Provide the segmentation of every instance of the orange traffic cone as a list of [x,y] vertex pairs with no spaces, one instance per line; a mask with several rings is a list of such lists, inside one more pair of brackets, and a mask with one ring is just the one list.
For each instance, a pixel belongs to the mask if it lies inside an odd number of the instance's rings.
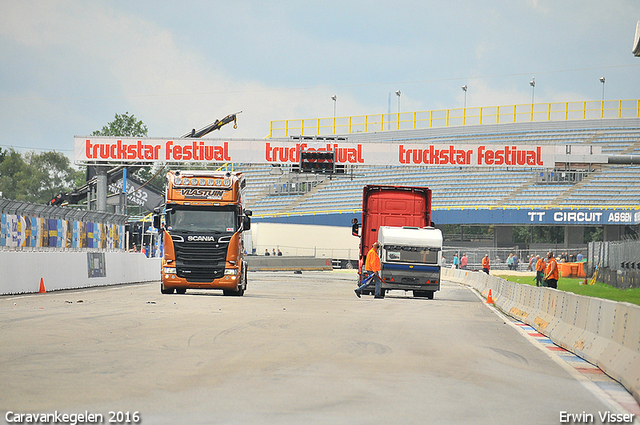
[[39,289],[38,293],[46,293],[46,291],[43,278],[41,278],[40,286]]
[[489,289],[489,292],[486,301],[487,304],[494,304],[494,301],[493,301],[491,289]]

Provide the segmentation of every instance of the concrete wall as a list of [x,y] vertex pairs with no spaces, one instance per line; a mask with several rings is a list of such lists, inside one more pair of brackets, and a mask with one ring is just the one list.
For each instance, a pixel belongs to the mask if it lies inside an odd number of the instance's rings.
[[476,289],[485,297],[492,291],[492,297],[496,306],[505,313],[533,327],[541,333],[547,336],[556,344],[596,365],[607,374],[620,382],[640,403],[640,306],[626,303],[578,295],[549,288],[517,284],[479,272],[442,269],[443,279],[468,285]]
[[246,259],[248,266],[248,271],[305,271],[316,270],[320,271],[327,270],[332,270],[332,263],[330,258],[300,257],[278,256],[247,256]]
[[0,255],[0,294],[34,293],[39,291],[41,279],[43,280],[46,291],[128,283],[154,281],[160,281],[160,258],[147,258],[142,254],[138,253],[116,252],[94,253],[84,252],[34,252],[22,251],[12,252],[2,251]]
[[349,259],[357,260],[359,255],[359,238],[351,235],[351,227],[296,224],[287,224],[264,222],[252,223],[251,231],[253,247],[256,251],[256,255],[263,255],[266,248],[270,253],[274,249],[280,249],[284,256],[313,256],[321,258]]

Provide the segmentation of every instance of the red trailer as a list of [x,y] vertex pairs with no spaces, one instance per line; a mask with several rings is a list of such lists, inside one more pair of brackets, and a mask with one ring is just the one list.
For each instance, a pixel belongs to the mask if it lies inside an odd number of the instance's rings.
[[[396,228],[410,228],[417,229],[432,228],[433,224],[431,220],[431,201],[432,193],[429,188],[423,187],[368,185],[363,188],[362,222],[357,224],[357,219],[353,220],[352,234],[360,237],[360,246],[358,276],[362,278],[362,269],[367,254],[374,242],[379,241],[380,227],[385,226]],[[397,280],[391,277],[390,270],[385,273],[385,261],[383,257],[383,289],[397,289],[414,290],[414,294],[426,294],[425,290],[429,289],[429,295],[433,296],[433,291],[439,289],[439,278],[434,282],[430,279],[428,287],[424,287],[427,279],[423,283],[421,278],[404,277],[404,281],[414,282],[417,286],[419,280],[421,286],[413,288],[410,284],[402,285]],[[432,232],[437,232],[440,236],[440,245],[442,236],[439,230],[431,229]],[[439,250],[436,257],[438,264],[441,254]],[[383,245],[383,256],[387,252]],[[439,263],[436,274],[439,276]],[[411,269],[416,268],[412,264]]]

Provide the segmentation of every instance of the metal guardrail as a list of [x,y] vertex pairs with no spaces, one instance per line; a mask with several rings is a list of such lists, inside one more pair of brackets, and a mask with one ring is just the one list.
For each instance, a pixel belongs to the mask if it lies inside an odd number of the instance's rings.
[[589,261],[592,265],[617,271],[636,270],[640,270],[640,241],[636,240],[630,241],[589,242]]
[[324,176],[313,173],[300,175],[296,173],[287,173],[286,175],[268,186],[268,194],[272,196],[287,195],[303,195],[315,189],[316,186],[324,181]]
[[[577,256],[580,252],[584,256],[587,252],[587,246],[574,246],[570,248],[565,248],[558,244],[550,244],[544,248],[533,248],[523,249],[516,246],[509,248],[483,247],[455,247],[455,242],[450,242],[445,240],[442,252],[445,260],[444,267],[451,268],[454,254],[457,254],[461,258],[462,254],[466,254],[468,261],[466,270],[480,270],[482,267],[482,260],[485,254],[489,256],[490,266],[490,270],[510,270],[524,272],[531,272],[535,271],[535,260],[532,264],[533,268],[530,267],[530,261],[531,257],[539,256],[546,261],[548,251],[552,251],[558,261],[571,262],[577,261]],[[515,255],[518,262],[511,265],[507,262],[510,255]]]
[[410,112],[405,112],[322,118],[275,120],[270,123],[269,138],[305,135],[320,135],[376,132],[392,130],[404,130],[473,125],[527,122],[559,121],[618,118],[640,118],[640,100],[624,100],[586,101],[523,104],[450,109]]

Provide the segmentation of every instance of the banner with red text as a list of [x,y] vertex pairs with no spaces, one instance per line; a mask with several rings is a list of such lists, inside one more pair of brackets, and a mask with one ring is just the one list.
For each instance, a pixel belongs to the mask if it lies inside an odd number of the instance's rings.
[[81,164],[98,162],[117,163],[156,162],[217,162],[280,164],[299,164],[299,151],[306,150],[335,151],[336,163],[347,165],[406,166],[451,166],[553,168],[556,162],[591,163],[607,162],[599,146],[574,145],[570,146],[523,144],[413,143],[399,141],[355,143],[343,140],[335,141],[294,141],[287,139],[190,139],[120,138],[87,136],[74,138],[74,163]]

